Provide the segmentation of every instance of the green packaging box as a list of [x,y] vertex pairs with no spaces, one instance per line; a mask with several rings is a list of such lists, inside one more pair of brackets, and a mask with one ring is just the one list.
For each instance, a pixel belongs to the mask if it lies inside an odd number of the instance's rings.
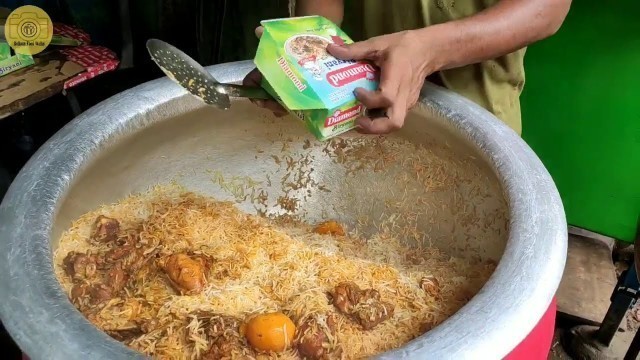
[[20,69],[33,65],[34,63],[33,56],[18,54],[11,56],[11,49],[8,43],[0,40],[0,76],[3,76]]
[[254,62],[263,76],[262,86],[283,106],[303,121],[318,140],[325,140],[353,129],[357,118],[364,114],[366,108],[354,97],[354,90],[359,87],[369,90],[377,90],[379,81],[379,69],[365,61],[342,60],[334,58],[325,50],[329,44],[349,44],[353,42],[339,27],[329,20],[320,16],[310,16],[293,18],[266,20],[261,22],[264,28]]

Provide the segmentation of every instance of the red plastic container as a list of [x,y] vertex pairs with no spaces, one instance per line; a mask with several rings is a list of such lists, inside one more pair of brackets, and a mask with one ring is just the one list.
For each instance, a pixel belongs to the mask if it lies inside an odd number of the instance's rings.
[[550,351],[554,335],[555,327],[556,307],[557,309],[556,299],[554,298],[546,312],[532,331],[504,360],[546,360]]

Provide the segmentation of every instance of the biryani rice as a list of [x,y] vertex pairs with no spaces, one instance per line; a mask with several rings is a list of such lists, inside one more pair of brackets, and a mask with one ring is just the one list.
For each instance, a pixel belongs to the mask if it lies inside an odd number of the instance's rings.
[[[382,299],[395,305],[394,316],[367,332],[345,317],[339,316],[336,336],[343,347],[345,359],[363,358],[398,347],[440,323],[459,309],[486,281],[494,269],[493,264],[451,257],[430,246],[417,250],[404,244],[385,230],[368,239],[356,236],[336,237],[313,234],[311,226],[298,222],[273,220],[241,212],[233,204],[186,192],[177,186],[157,187],[145,193],[131,196],[83,215],[63,234],[55,254],[56,274],[64,289],[70,292],[73,283],[63,271],[62,260],[71,251],[82,252],[104,250],[104,246],[87,242],[92,224],[99,214],[118,219],[124,229],[143,223],[141,238],[171,253],[194,250],[214,258],[206,289],[198,295],[180,296],[172,290],[161,273],[144,272],[135,278],[134,290],[119,298],[112,299],[96,312],[85,312],[88,319],[101,330],[121,329],[131,325],[133,319],[156,319],[161,325],[158,329],[127,342],[129,347],[156,358],[177,359],[198,359],[209,346],[202,324],[193,314],[204,311],[247,319],[254,314],[281,311],[290,316],[296,324],[308,315],[335,312],[334,307],[327,300],[326,293],[342,281],[353,281],[363,288],[372,288],[379,291]],[[419,287],[420,278],[434,275],[440,283],[440,298],[436,300]],[[297,351],[293,348],[283,353],[264,355],[275,359],[298,359]]]
[[[232,204],[186,192],[178,186],[158,186],[145,193],[132,196],[81,216],[62,236],[55,254],[56,274],[66,290],[70,291],[72,284],[62,269],[62,260],[71,251],[105,251],[107,246],[87,243],[91,227],[98,214],[118,219],[124,229],[143,223],[142,239],[166,252],[197,251],[214,258],[207,288],[197,296],[177,296],[162,274],[145,271],[131,281],[127,294],[84,314],[101,330],[122,329],[132,325],[132,319],[156,319],[160,324],[157,329],[126,342],[129,347],[156,358],[179,359],[198,359],[210,346],[202,321],[193,314],[203,311],[247,319],[255,314],[277,311],[287,313],[297,325],[308,315],[335,312],[325,294],[341,281],[353,281],[363,288],[373,288],[379,291],[382,299],[395,305],[394,317],[365,332],[349,318],[338,316],[337,340],[343,345],[343,358],[363,358],[398,347],[440,323],[457,311],[487,280],[495,267],[495,263],[480,261],[480,256],[452,257],[430,246],[430,241],[464,237],[463,247],[452,252],[464,251],[475,238],[505,233],[507,224],[504,200],[493,195],[474,159],[450,157],[448,150],[435,145],[417,146],[406,141],[381,138],[335,139],[319,144],[304,143],[301,150],[296,148],[294,140],[282,136],[282,152],[262,155],[275,162],[278,170],[254,178],[207,170],[213,182],[239,204],[250,202],[259,216],[243,213]],[[373,183],[376,176],[391,180],[375,182],[385,185],[384,189],[364,187],[364,192],[384,210],[374,218],[363,207],[322,209],[322,218],[328,218],[330,213],[353,215],[351,234],[345,238],[312,234],[310,226],[299,221],[309,215],[303,205],[308,198],[340,190],[317,180],[313,166],[319,158],[326,157],[345,171],[339,186],[362,186],[363,174]],[[440,285],[439,299],[431,298],[419,285],[421,277],[435,275]],[[299,359],[294,348],[280,354],[260,355],[260,358]],[[441,225],[442,214],[450,214],[457,230],[455,235],[443,230],[451,227],[450,223]],[[282,188],[274,193],[268,188],[279,183]],[[481,210],[477,204],[492,205]],[[281,216],[277,221],[264,216]]]

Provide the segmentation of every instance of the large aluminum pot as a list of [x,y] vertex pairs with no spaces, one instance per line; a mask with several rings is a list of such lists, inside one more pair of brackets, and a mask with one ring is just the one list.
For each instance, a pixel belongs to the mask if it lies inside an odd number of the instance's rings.
[[[101,204],[115,202],[129,193],[143,191],[152,185],[174,180],[191,189],[220,197],[230,196],[212,182],[212,168],[230,176],[246,177],[261,174],[283,175],[269,157],[286,147],[295,154],[303,151],[305,139],[313,140],[302,125],[292,119],[277,119],[243,99],[233,102],[231,110],[223,111],[205,107],[165,77],[128,90],[90,109],[62,129],[41,148],[15,179],[0,208],[0,318],[12,336],[31,359],[130,359],[140,356],[92,326],[71,304],[53,274],[52,254],[58,239],[71,220]],[[450,91],[428,84],[424,87],[420,106],[412,112],[404,128],[390,137],[422,144],[460,168],[456,187],[445,186],[425,201],[425,209],[438,201],[443,205],[426,212],[430,220],[416,225],[428,236],[432,244],[462,256],[479,256],[499,260],[498,267],[484,287],[469,303],[442,324],[399,349],[383,354],[379,359],[499,359],[509,353],[530,332],[550,304],[559,284],[566,259],[567,233],[563,207],[554,183],[538,158],[516,134],[485,110]],[[384,202],[394,197],[385,173],[361,172],[355,186],[344,181],[344,163],[324,159],[320,149],[311,165],[318,180],[334,190],[302,201],[306,216],[314,221],[326,207],[343,208],[336,214],[349,225],[354,222],[351,212],[389,213]],[[250,61],[212,66],[210,71],[223,82],[238,82],[252,67]],[[365,196],[357,191],[375,186],[381,189]],[[346,134],[348,142],[361,135]],[[275,194],[280,190],[276,184],[269,192]],[[253,209],[245,203],[239,204],[248,211]]]

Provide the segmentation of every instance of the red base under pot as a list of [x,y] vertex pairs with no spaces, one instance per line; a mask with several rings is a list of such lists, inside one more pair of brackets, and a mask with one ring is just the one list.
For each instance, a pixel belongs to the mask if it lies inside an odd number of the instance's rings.
[[532,331],[509,355],[505,357],[505,360],[546,360],[550,351],[553,340],[555,327],[556,307],[557,309],[556,299],[554,298],[546,312]]

